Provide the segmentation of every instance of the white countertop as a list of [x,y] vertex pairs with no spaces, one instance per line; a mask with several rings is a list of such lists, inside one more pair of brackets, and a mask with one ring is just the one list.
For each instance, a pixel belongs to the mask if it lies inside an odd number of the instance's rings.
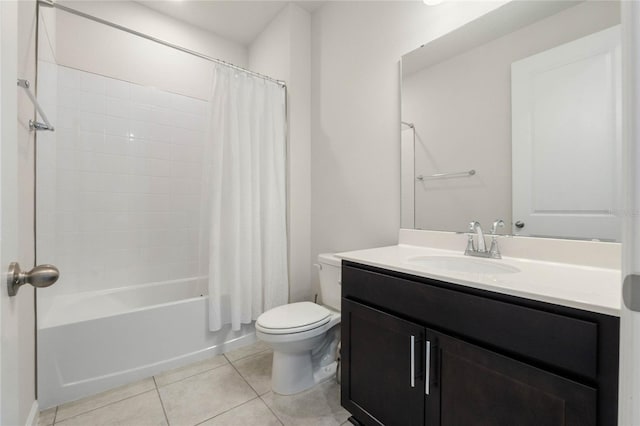
[[[475,288],[605,314],[620,317],[621,301],[621,271],[617,269],[535,260],[503,256],[501,260],[485,259],[461,256],[463,249],[458,251],[404,244],[392,246],[340,253],[335,255],[339,258],[363,264],[409,274],[448,282]],[[494,262],[518,268],[521,272],[500,274],[459,272],[407,263],[408,259],[416,256],[450,256],[468,258],[483,262]]]

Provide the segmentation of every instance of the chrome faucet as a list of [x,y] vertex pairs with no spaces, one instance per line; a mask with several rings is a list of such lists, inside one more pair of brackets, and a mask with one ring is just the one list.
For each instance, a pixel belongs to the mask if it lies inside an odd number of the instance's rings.
[[498,246],[497,233],[497,228],[502,228],[506,225],[502,219],[497,219],[493,224],[490,233],[492,237],[491,246],[489,252],[489,257],[497,259],[501,259],[501,254]]
[[[483,253],[486,253],[486,245],[484,239],[484,234],[481,227],[480,222],[474,221],[469,223],[469,230],[467,247],[464,254],[471,256],[483,256]],[[477,249],[474,243],[473,234],[477,232]]]
[[486,252],[486,245],[483,231],[479,222],[475,221],[470,223],[470,230],[472,233],[475,232],[477,233],[477,252],[482,253]]
[[[504,222],[499,219],[494,222],[490,232],[492,236],[491,248],[487,251],[484,234],[480,224],[478,221],[470,222],[467,246],[465,250],[464,255],[470,256],[500,259],[501,255],[498,246],[497,236],[496,232],[499,227],[504,227]],[[477,249],[474,243],[474,234],[477,234]]]

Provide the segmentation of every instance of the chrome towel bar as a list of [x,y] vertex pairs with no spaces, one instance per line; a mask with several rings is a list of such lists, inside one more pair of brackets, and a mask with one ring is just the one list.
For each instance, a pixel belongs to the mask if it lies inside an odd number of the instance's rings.
[[55,130],[49,121],[44,112],[38,103],[34,95],[30,89],[30,84],[28,80],[22,79],[18,79],[16,84],[20,87],[24,88],[28,96],[34,105],[38,113],[41,117],[43,119],[44,123],[32,120],[29,120],[29,129],[38,131],[43,130],[53,131]]
[[433,179],[445,178],[462,177],[474,176],[477,172],[473,169],[461,172],[441,173],[427,176],[419,175],[416,178],[416,180],[421,181]]

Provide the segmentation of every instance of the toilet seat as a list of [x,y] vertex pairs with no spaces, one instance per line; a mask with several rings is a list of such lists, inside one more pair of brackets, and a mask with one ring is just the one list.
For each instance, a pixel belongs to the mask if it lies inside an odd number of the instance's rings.
[[256,322],[256,329],[265,334],[286,334],[299,333],[320,327],[328,323],[331,318],[331,312],[326,308],[311,302],[298,302],[277,307],[270,310],[259,316]]

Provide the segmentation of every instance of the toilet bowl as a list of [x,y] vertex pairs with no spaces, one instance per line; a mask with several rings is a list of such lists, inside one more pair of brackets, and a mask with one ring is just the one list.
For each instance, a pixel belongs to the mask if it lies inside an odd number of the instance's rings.
[[308,302],[299,302],[280,306],[265,312],[259,316],[255,324],[257,338],[271,346],[273,350],[272,389],[276,394],[289,395],[301,392],[325,380],[335,376],[337,368],[337,350],[340,339],[340,260],[329,254],[322,254],[318,256],[320,277],[320,294],[324,305]]

